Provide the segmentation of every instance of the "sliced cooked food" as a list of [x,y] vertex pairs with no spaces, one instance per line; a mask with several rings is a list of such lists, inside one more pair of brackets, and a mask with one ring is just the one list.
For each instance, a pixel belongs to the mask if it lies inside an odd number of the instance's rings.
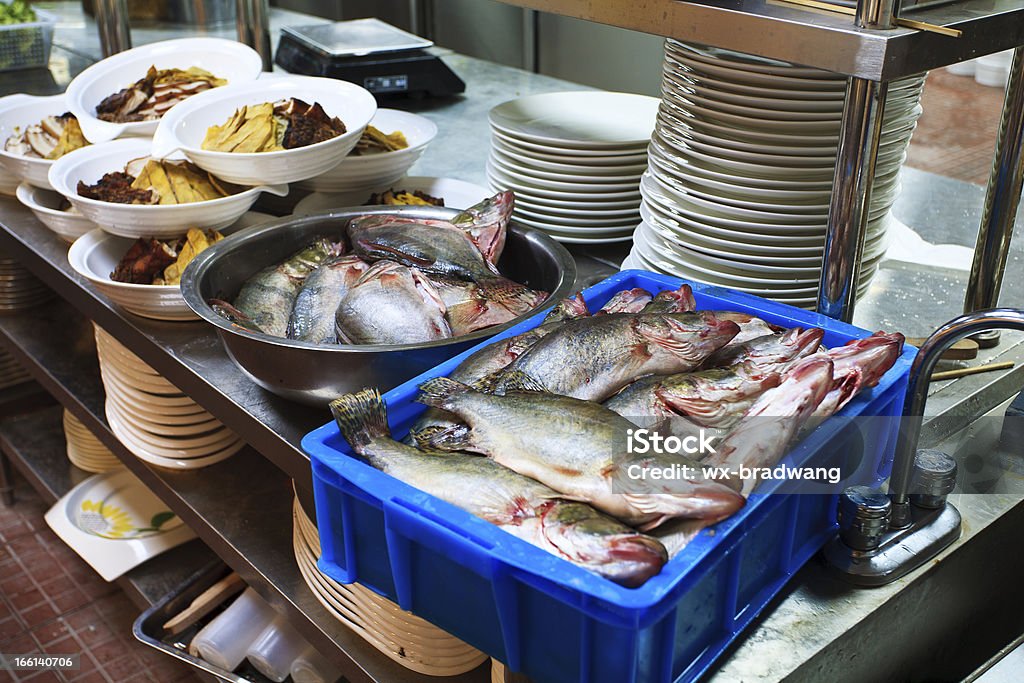
[[333,138],[346,132],[345,124],[338,118],[328,116],[319,103],[309,104],[294,98],[273,102],[245,106],[235,111],[225,123],[208,129],[201,146],[203,150],[238,153],[253,153],[279,151],[307,146]]
[[227,84],[225,79],[218,78],[209,72],[197,67],[190,67],[186,69],[167,69],[157,70],[154,66],[150,66],[145,77],[131,85],[103,99],[96,107],[97,117],[102,120],[117,123],[124,123],[157,120],[170,108],[188,97],[197,93]]
[[58,116],[47,116],[38,123],[27,126],[24,130],[15,129],[15,133],[5,141],[5,151],[27,157],[53,160],[88,144],[74,115],[70,113],[65,113]]

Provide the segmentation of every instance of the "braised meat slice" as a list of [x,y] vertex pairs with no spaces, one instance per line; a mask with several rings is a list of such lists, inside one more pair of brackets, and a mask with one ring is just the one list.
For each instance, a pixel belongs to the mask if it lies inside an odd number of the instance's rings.
[[101,201],[129,204],[154,204],[158,200],[150,189],[136,189],[131,186],[136,178],[124,172],[114,172],[105,174],[96,184],[88,185],[80,180],[77,187],[77,193],[83,197]]
[[112,280],[125,283],[140,284],[152,284],[155,277],[161,274],[170,264],[174,263],[177,257],[176,251],[170,246],[153,238],[139,238],[126,253],[110,276]]

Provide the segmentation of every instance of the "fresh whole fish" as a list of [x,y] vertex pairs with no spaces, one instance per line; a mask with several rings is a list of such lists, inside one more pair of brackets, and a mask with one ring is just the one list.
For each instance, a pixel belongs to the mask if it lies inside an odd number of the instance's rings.
[[490,301],[509,305],[513,300],[529,307],[536,300],[537,292],[500,275],[494,265],[486,260],[469,236],[462,230],[419,222],[397,221],[390,215],[369,215],[353,219],[349,224],[348,232],[354,251],[368,260],[389,259],[434,275],[441,275],[474,282],[479,286],[484,297]]
[[559,493],[534,480],[516,473],[490,459],[461,453],[428,454],[392,440],[388,427],[386,410],[378,391],[367,389],[331,402],[331,409],[343,434],[354,450],[376,468],[410,485],[459,507],[545,550],[626,586],[638,586],[658,572],[667,560],[666,551],[659,542],[638,532],[582,503],[562,500]]
[[417,270],[389,261],[379,261],[366,271],[349,290],[339,304],[336,315],[336,325],[339,342],[355,344],[403,344],[432,341],[451,337],[451,330],[444,316],[444,305],[429,279]]
[[[491,385],[499,379],[498,373],[515,360],[545,335],[558,328],[563,321],[578,317],[585,317],[590,315],[582,295],[578,293],[572,297],[562,300],[546,315],[541,325],[518,335],[491,343],[468,357],[453,370],[449,377],[459,382],[476,386]],[[415,434],[429,434],[458,424],[454,417],[434,408],[429,408],[418,417],[405,441],[414,445]]]
[[666,290],[658,293],[645,307],[642,312],[647,313],[676,313],[691,312],[696,310],[696,302],[690,285],[684,284],[677,290]]
[[793,328],[783,332],[767,334],[741,343],[728,345],[711,355],[705,362],[703,367],[708,368],[728,367],[740,364],[752,365],[764,371],[783,372],[796,361],[817,352],[824,334],[823,329],[813,328],[805,330],[801,328]]
[[242,287],[233,304],[235,308],[246,316],[259,329],[267,334],[280,337],[286,337],[291,312],[296,298],[309,274],[325,261],[342,253],[344,245],[324,239],[318,239],[279,264],[267,267],[250,277]]
[[[635,427],[626,419],[596,403],[539,391],[509,391],[500,396],[483,393],[442,376],[423,383],[418,401],[453,413],[467,424],[434,436],[429,445],[444,450],[467,450],[480,453],[575,500],[581,500],[644,532],[675,516],[722,520],[743,506],[745,500],[728,486],[703,478],[699,467],[694,466],[694,479],[676,479],[670,486],[663,480],[645,480],[643,490],[637,491],[627,478],[634,467],[669,469],[692,462],[681,456],[629,454],[627,450],[627,436]],[[528,385],[530,379],[521,375],[519,379]]]
[[357,256],[349,255],[329,259],[312,272],[306,279],[295,300],[288,328],[288,336],[294,339],[320,344],[337,344],[337,336],[335,326],[335,315],[341,301],[350,288],[371,266]]
[[629,290],[623,290],[616,293],[595,315],[603,315],[621,313],[638,313],[642,311],[652,299],[651,293],[644,289],[640,288],[636,288]]
[[[707,356],[723,346],[738,333],[736,323],[720,319],[710,312],[669,314],[623,314],[574,319],[544,337],[507,367],[508,371],[520,371],[552,393],[601,402],[638,377],[649,374],[672,374],[692,370],[701,364]],[[495,390],[503,389],[500,377]]]
[[628,419],[647,418],[642,426],[663,425],[662,432],[677,433],[670,426],[681,416],[699,426],[728,430],[750,409],[760,394],[781,384],[781,376],[773,372],[764,372],[752,365],[744,365],[663,376],[652,376],[636,380],[603,404],[608,408]]
[[757,478],[739,479],[739,467],[761,468],[774,466],[786,452],[794,437],[833,388],[833,364],[831,360],[812,356],[804,359],[791,369],[782,383],[762,394],[732,432],[716,446],[716,453],[708,456],[704,461],[705,465],[729,468],[734,474],[731,482],[746,495],[757,485]]

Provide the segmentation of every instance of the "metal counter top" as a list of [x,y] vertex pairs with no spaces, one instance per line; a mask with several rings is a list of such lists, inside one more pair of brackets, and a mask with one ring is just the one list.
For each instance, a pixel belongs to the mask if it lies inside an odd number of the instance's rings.
[[[298,447],[302,434],[330,419],[325,413],[279,399],[251,384],[227,357],[212,328],[202,323],[160,323],[123,312],[71,270],[66,258],[67,247],[12,198],[0,198],[0,247],[15,255],[81,313],[97,322],[244,438],[267,460],[308,489],[310,476],[308,460]],[[812,680],[815,671],[839,675],[838,666],[850,652],[857,625],[877,618],[902,595],[912,601],[919,594],[906,588],[927,589],[934,567],[924,568],[884,591],[840,590],[820,567],[809,565],[720,665],[712,680]],[[483,183],[488,134],[487,111],[502,100],[533,93],[578,89],[582,86],[446,52],[443,59],[468,83],[465,96],[411,103],[409,108],[437,121],[441,133],[411,172]],[[885,267],[859,313],[857,322],[867,327],[887,326],[921,336],[958,311],[965,274]],[[977,187],[908,170],[895,214],[931,241],[973,245],[982,190]],[[0,76],[0,92],[23,91],[27,86],[37,93],[59,91],[71,76],[89,64],[91,51],[87,25],[71,22],[60,27],[50,73],[42,74],[8,74]],[[970,532],[942,558],[964,557],[962,550],[1009,512],[1020,509],[1020,497],[987,497],[964,511]],[[601,249],[572,249],[580,264],[581,285],[614,272],[624,253],[621,246]],[[1005,304],[1024,305],[1024,245],[1018,238],[1006,276]],[[984,393],[995,380],[985,375],[946,384],[934,393],[949,395],[949,405],[936,404],[935,410],[955,408],[966,394]],[[206,487],[191,492],[194,510],[221,510],[235,497],[245,498],[245,490],[221,491]],[[273,587],[298,611],[314,622],[324,618],[294,584]],[[203,518],[207,536],[230,546],[238,540],[240,528],[220,528],[218,517]],[[310,23],[310,17],[275,12],[271,15],[277,27],[284,21]],[[1024,359],[1024,345],[1007,341],[998,352]],[[170,487],[178,479],[184,486],[188,478],[156,475]],[[227,486],[230,460],[217,468]],[[151,34],[135,31],[137,45]],[[373,680],[373,674],[359,671],[361,680]],[[240,551],[231,558],[236,564],[244,559]],[[261,547],[263,556],[275,550]],[[332,624],[318,624],[329,632]],[[1019,373],[1009,380],[1020,383]]]

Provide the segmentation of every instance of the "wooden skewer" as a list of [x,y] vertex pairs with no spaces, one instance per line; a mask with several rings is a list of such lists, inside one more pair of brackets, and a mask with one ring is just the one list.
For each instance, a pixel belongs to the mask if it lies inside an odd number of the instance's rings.
[[[939,34],[951,37],[959,38],[962,34],[961,30],[946,27],[919,21],[896,17],[896,25]],[[818,0],[773,0],[778,2],[808,7],[852,16],[856,14],[856,8],[836,5]]]
[[1011,361],[987,364],[971,367],[934,373],[931,376],[931,381],[937,381],[953,379],[966,376],[1000,370],[1011,369],[1016,365]]
[[164,630],[173,635],[177,635],[208,614],[226,599],[244,589],[246,585],[237,573],[232,572],[207,589],[193,600],[189,607],[167,621],[164,625]]

